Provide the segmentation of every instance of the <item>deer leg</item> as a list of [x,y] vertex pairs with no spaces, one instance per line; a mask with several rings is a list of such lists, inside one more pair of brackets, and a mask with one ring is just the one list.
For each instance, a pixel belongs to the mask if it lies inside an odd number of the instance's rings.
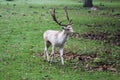
[[53,44],[52,48],[51,57],[50,63],[51,63],[54,57],[55,46]]
[[46,61],[46,52],[47,50],[45,46],[44,51],[44,61]]
[[59,51],[60,51],[60,56],[62,64],[63,65],[64,65],[64,61],[63,54],[63,47],[61,47]]
[[47,57],[47,61],[49,61],[49,58],[48,49],[50,45],[50,42],[45,42],[45,46],[44,53],[44,58],[45,62]]

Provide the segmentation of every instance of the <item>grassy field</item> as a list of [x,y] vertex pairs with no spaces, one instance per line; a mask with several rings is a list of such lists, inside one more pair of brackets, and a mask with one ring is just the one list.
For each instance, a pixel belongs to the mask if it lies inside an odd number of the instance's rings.
[[[82,5],[82,0],[14,0],[12,1],[0,0],[0,80],[120,80],[120,40],[119,42],[120,34],[120,1],[118,0],[113,0],[112,2],[108,0],[94,0],[94,5],[99,7],[101,9],[93,11],[88,8],[83,8]],[[68,41],[65,46],[65,51],[63,52],[71,54],[69,57],[74,54],[75,55],[79,55],[83,54],[88,55],[94,54],[98,55],[94,59],[84,63],[85,65],[83,65],[81,61],[76,58],[74,59],[68,60],[68,58],[65,58],[65,64],[66,65],[62,66],[60,61],[50,64],[46,62],[43,61],[44,44],[42,34],[43,36],[44,31],[51,29],[56,30],[61,30],[61,29],[57,24],[53,22],[49,12],[51,8],[56,8],[57,15],[59,19],[59,20],[63,20],[63,23],[66,23],[66,18],[64,14],[64,10],[62,9],[67,5],[70,18],[72,18],[74,31],[76,32]],[[94,70],[92,69],[97,66],[99,68]],[[89,65],[90,69],[86,68],[86,65]],[[107,66],[109,65],[110,67]],[[106,66],[105,68],[103,67]]]

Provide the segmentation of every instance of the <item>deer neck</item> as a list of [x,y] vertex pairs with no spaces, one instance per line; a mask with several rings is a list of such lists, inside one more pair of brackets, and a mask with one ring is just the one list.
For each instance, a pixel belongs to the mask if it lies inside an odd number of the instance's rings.
[[69,35],[65,30],[62,30],[60,36],[62,39],[66,41]]

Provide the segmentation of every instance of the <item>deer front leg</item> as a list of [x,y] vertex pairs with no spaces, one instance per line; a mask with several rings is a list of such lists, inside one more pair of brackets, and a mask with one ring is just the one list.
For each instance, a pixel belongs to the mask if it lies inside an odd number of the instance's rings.
[[63,65],[64,65],[64,61],[63,54],[63,47],[61,47],[60,50],[60,56],[62,64]]

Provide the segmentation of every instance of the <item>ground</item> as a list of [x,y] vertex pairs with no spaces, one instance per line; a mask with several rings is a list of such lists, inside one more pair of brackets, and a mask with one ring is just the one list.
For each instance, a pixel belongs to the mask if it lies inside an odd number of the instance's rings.
[[[119,0],[110,1],[108,0],[94,0],[94,6],[97,7],[97,10],[92,10],[89,8],[82,8],[82,0],[60,0],[62,1],[56,0],[16,0],[10,1],[4,0],[0,0],[0,79],[3,80],[97,80],[119,80],[120,78],[120,27],[119,29],[120,23],[120,9]],[[67,6],[69,15],[72,20],[75,33],[71,35],[65,46],[64,52],[65,64],[66,65],[62,66],[60,60],[58,51],[56,51],[55,57],[55,61],[58,61],[51,64],[47,63],[49,62],[44,62],[43,58],[44,46],[43,36],[44,31],[51,29],[56,30],[61,30],[61,28],[53,21],[51,16],[50,16],[49,12],[51,8],[56,8],[56,14],[59,20],[63,22],[63,23],[67,23],[63,8],[63,7]]]

